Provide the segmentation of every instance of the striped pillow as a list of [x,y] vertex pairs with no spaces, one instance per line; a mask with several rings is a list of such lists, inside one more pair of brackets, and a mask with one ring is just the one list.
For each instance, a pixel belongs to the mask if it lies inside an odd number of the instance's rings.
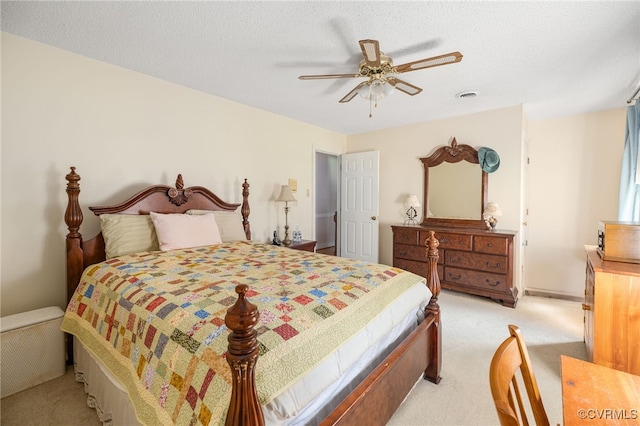
[[106,259],[139,252],[150,251],[159,251],[159,245],[155,229],[152,221],[150,215],[110,214],[100,214],[101,224],[101,230],[105,243]]

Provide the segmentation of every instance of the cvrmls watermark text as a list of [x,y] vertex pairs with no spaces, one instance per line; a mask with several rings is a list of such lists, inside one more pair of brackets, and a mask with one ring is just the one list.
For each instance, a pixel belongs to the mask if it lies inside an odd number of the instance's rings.
[[580,419],[599,420],[634,420],[639,418],[639,414],[638,409],[621,409],[606,408],[602,409],[579,409],[577,414]]

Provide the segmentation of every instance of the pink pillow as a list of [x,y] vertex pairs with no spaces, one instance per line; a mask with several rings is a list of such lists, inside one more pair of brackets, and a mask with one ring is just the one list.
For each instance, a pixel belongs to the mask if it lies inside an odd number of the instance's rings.
[[222,242],[219,230],[215,218],[214,214],[198,215],[174,214],[164,214],[149,212],[155,228],[158,239],[160,250],[165,251],[176,249],[196,247],[217,244]]

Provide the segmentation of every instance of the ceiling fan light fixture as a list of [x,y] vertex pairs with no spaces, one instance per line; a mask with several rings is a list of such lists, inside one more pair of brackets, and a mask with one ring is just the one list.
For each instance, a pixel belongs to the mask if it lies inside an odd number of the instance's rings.
[[363,99],[371,101],[376,101],[381,99],[393,93],[394,89],[393,85],[390,84],[385,80],[377,78],[368,82],[359,89],[358,93]]
[[370,91],[372,96],[376,98],[380,98],[384,96],[384,87],[385,82],[381,80],[377,79],[376,79],[370,83]]
[[383,86],[383,92],[384,96],[388,96],[392,94],[394,91],[395,87],[391,84],[387,82],[385,82],[385,84]]
[[359,42],[363,57],[359,64],[358,73],[352,74],[338,74],[308,75],[298,76],[302,80],[328,79],[341,78],[364,78],[365,80],[349,91],[344,97],[340,99],[338,103],[345,103],[349,102],[358,95],[370,102],[370,118],[372,107],[377,107],[378,101],[397,91],[413,96],[423,92],[421,88],[398,78],[394,75],[415,70],[449,64],[461,61],[463,56],[460,52],[453,52],[400,65],[394,66],[392,59],[381,51],[378,40],[366,39]]

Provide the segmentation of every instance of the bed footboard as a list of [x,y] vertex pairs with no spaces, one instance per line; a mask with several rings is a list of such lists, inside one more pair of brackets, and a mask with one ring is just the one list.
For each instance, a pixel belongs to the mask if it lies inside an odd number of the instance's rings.
[[[426,318],[397,348],[374,369],[354,391],[349,394],[335,410],[321,422],[321,426],[336,425],[385,425],[410,391],[422,373],[423,378],[437,384],[440,380],[441,360],[441,328],[440,309],[437,302],[440,291],[440,284],[437,272],[438,248],[439,243],[431,230],[426,242],[429,265],[427,284],[432,296],[425,310]],[[225,322],[231,331],[227,358],[233,373],[233,391],[226,424],[247,426],[264,425],[264,420],[257,397],[254,375],[258,352],[257,332],[253,328],[260,317],[257,308],[244,299],[248,286],[241,285],[235,288],[239,296],[235,305],[229,309]]]
[[323,420],[320,426],[339,425],[385,425],[411,390],[420,376],[436,384],[440,382],[441,356],[441,333],[440,310],[437,300],[440,293],[440,284],[437,272],[438,248],[439,243],[431,230],[426,243],[427,248],[426,252],[429,262],[429,273],[427,279],[427,284],[432,294],[429,304],[425,309],[426,318],[328,417]]

